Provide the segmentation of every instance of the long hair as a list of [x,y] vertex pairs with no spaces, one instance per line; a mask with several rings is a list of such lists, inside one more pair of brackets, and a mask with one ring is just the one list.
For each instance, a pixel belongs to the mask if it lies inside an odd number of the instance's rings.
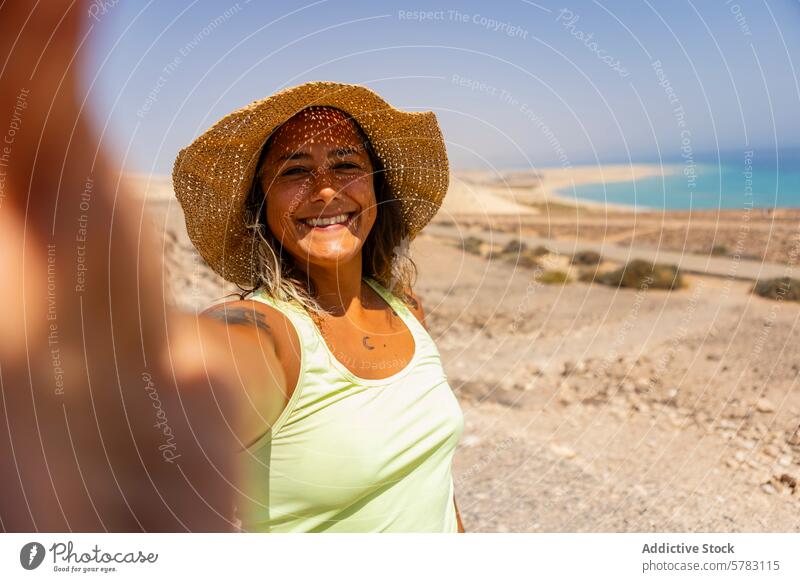
[[[352,116],[342,111],[345,116],[354,126],[370,159],[373,169],[373,185],[377,207],[376,220],[362,247],[362,275],[372,277],[410,306],[412,301],[410,294],[417,275],[417,268],[410,256],[407,233],[399,202],[391,191],[386,180],[384,166],[362,128]],[[277,127],[267,139],[260,153],[255,177],[248,198],[246,208],[246,218],[248,226],[253,232],[257,261],[257,280],[252,288],[243,288],[242,299],[249,295],[260,291],[277,300],[293,303],[300,306],[312,315],[320,316],[324,311],[316,300],[317,291],[312,281],[305,271],[298,267],[295,260],[284,248],[267,224],[266,211],[269,201],[262,187],[264,161],[277,131]]]

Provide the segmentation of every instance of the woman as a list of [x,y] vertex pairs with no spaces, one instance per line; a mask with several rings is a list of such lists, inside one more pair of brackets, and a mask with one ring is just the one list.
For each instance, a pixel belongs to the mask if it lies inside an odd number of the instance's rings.
[[216,305],[205,314],[224,321],[243,365],[241,382],[251,403],[240,430],[242,480],[236,509],[244,531],[463,531],[453,492],[452,457],[463,428],[463,416],[445,376],[437,350],[424,325],[423,307],[410,289],[413,265],[401,252],[438,210],[448,186],[448,164],[443,140],[434,114],[397,111],[366,87],[316,81],[287,89],[226,116],[179,154],[173,174],[176,193],[182,205],[192,241],[213,269],[246,290],[241,299]]

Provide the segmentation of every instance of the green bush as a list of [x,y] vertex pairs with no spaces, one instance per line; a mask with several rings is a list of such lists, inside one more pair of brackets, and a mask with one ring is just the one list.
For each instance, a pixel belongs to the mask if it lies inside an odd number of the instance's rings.
[[501,250],[497,255],[502,259],[521,267],[534,268],[539,266],[537,259],[532,250],[523,242],[516,239],[512,239]]
[[531,268],[535,268],[539,266],[539,263],[536,257],[529,251],[528,251],[520,255],[519,256],[516,264],[522,267]]
[[596,275],[593,280],[606,285],[629,288],[637,288],[674,289],[683,287],[682,273],[673,265],[654,264],[644,260],[636,259],[631,261],[626,265],[616,270]]
[[485,244],[482,238],[472,236],[468,236],[462,240],[462,249],[466,252],[473,254],[480,255],[482,254],[482,249]]
[[711,255],[718,256],[725,256],[729,254],[728,248],[724,244],[719,244],[713,246],[711,250]]
[[756,282],[751,291],[760,296],[771,299],[781,299],[792,301],[800,301],[800,280],[787,277],[780,277]]
[[600,254],[594,251],[579,251],[572,256],[571,261],[571,265],[591,266],[600,264],[602,262],[602,258]]
[[595,264],[594,268],[584,268],[579,270],[578,280],[582,282],[593,282],[597,280],[598,276],[597,270],[597,266]]
[[567,282],[570,280],[568,275],[566,272],[558,270],[548,270],[541,273],[537,278],[538,281],[544,284],[562,284]]

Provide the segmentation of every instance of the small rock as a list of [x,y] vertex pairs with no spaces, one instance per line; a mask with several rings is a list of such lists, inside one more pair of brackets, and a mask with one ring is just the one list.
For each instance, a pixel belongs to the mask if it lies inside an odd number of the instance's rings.
[[565,458],[570,459],[574,458],[577,454],[574,450],[568,447],[562,445],[553,444],[551,447],[552,452],[561,457]]
[[798,480],[795,476],[787,474],[788,473],[783,473],[778,477],[778,481],[789,488],[793,491],[797,488],[798,484]]
[[562,406],[568,406],[574,403],[574,396],[569,392],[565,391],[560,393],[559,392],[558,401]]
[[627,418],[627,415],[625,411],[617,408],[613,408],[611,409],[610,410],[610,414],[620,420],[623,420]]
[[684,425],[684,421],[679,415],[675,414],[671,414],[667,417],[672,425],[679,428],[683,426]]
[[770,483],[765,483],[761,485],[761,489],[764,493],[769,494],[773,494],[777,493],[777,491],[775,487]]
[[765,398],[760,398],[756,404],[756,411],[763,413],[770,413],[776,410],[775,406],[772,402]]
[[480,444],[482,440],[478,436],[474,435],[465,435],[461,440],[460,444],[465,447],[471,447]]
[[787,440],[787,443],[792,446],[800,446],[800,428],[799,426]]
[[530,364],[528,367],[528,371],[531,375],[536,376],[541,376],[543,372],[542,373],[542,369],[537,365],[535,364]]
[[787,455],[783,455],[778,459],[778,463],[783,466],[790,466],[792,462],[792,460],[791,456]]
[[499,387],[504,390],[511,390],[515,387],[515,382],[513,378],[507,376],[503,378],[499,384]]

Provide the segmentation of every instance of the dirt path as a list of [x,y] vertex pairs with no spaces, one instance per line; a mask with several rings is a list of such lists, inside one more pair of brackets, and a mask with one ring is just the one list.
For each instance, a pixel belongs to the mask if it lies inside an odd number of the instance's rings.
[[[640,259],[677,266],[685,272],[717,276],[726,276],[731,275],[736,278],[751,280],[782,277],[786,274],[787,266],[783,264],[729,257],[715,257],[683,251],[668,250],[664,248],[615,244],[606,239],[600,242],[572,239],[555,239],[544,237],[518,235],[502,232],[469,232],[469,236],[478,237],[501,247],[510,240],[520,240],[530,247],[544,246],[568,257],[579,251],[596,251],[607,259],[624,263],[633,259]],[[430,225],[426,229],[427,234],[459,243],[467,234],[451,227],[439,225]]]

